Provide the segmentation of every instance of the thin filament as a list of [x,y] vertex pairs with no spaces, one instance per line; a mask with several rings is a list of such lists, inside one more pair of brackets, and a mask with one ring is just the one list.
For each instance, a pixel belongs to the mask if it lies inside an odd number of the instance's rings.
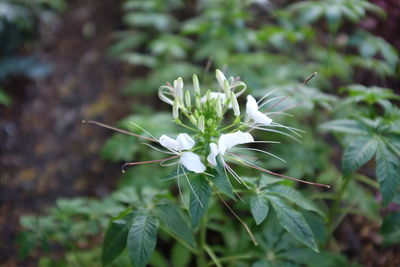
[[93,124],[106,128],[119,132],[125,134],[133,136],[147,140],[154,142],[159,142],[158,140],[150,138],[137,134],[121,129],[111,126],[95,121],[90,121],[82,120],[82,123],[86,123]]
[[128,166],[144,164],[151,163],[164,162],[168,160],[175,159],[173,158],[178,158],[179,156],[180,155],[176,155],[174,156],[169,158],[156,160],[146,161],[136,162],[126,163],[122,165],[121,169],[124,174],[125,172],[125,167]]
[[[330,188],[330,185],[321,184],[312,182],[306,181],[299,179],[291,177],[277,173],[267,170],[256,165],[242,158],[238,157],[243,163],[244,164],[248,166],[263,172],[276,176],[288,179],[295,181],[304,183],[317,186],[328,188]],[[236,155],[235,157],[237,157]]]

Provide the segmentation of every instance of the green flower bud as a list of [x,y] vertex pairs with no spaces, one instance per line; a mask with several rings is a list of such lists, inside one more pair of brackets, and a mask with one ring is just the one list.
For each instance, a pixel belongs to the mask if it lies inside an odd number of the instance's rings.
[[191,98],[190,93],[187,89],[185,92],[185,101],[186,107],[190,108],[191,106]]
[[203,115],[202,114],[199,118],[198,122],[198,126],[197,124],[199,130],[203,133],[204,133],[205,127],[205,120]]
[[240,114],[240,110],[239,105],[238,103],[235,95],[234,92],[231,92],[230,97],[230,99],[234,113],[235,116],[239,116]]
[[194,74],[193,77],[193,85],[194,91],[196,94],[200,94],[200,91],[199,82],[198,78],[196,74]]
[[216,113],[219,118],[223,117],[222,116],[222,109],[221,100],[219,96],[218,96],[217,100],[216,98],[215,110]]
[[230,86],[227,80],[224,80],[224,84],[223,89],[226,96],[226,99],[229,99],[230,97],[231,89],[230,91]]
[[209,102],[211,98],[211,90],[207,90],[206,97],[207,102]]
[[195,104],[197,109],[200,109],[201,107],[201,102],[199,97],[197,95],[195,98]]
[[190,115],[189,118],[191,122],[194,126],[197,126],[197,122],[194,116],[192,115]]

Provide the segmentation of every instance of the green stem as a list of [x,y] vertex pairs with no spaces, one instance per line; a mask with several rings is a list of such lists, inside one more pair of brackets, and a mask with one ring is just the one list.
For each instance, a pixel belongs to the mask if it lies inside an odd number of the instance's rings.
[[219,260],[218,258],[212,250],[208,245],[204,245],[204,249],[210,257],[212,259],[213,263],[214,264],[218,267],[222,267],[222,265]]
[[[250,254],[244,254],[242,255],[236,255],[224,257],[218,258],[219,262],[225,262],[234,261],[242,259],[249,259],[254,257]],[[215,264],[214,262],[210,262],[209,264],[208,262],[208,266],[211,266]]]
[[329,221],[329,225],[330,233],[334,233],[333,232],[335,228],[332,227],[335,225],[334,221],[334,217],[337,215],[341,200],[342,200],[343,195],[347,188],[350,180],[351,180],[351,177],[341,178],[344,179],[345,179],[340,188],[340,189],[337,194],[335,200],[331,209],[328,215]]
[[199,267],[203,267],[207,266],[207,263],[205,250],[205,246],[207,246],[206,241],[206,225],[207,219],[205,214],[200,224],[199,239],[198,245],[199,243],[199,248],[197,258],[197,266]]

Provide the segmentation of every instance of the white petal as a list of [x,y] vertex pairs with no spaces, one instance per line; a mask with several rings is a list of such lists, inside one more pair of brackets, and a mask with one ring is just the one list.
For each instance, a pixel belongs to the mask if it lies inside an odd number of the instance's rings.
[[177,136],[176,140],[178,144],[178,150],[180,151],[184,150],[188,150],[192,149],[195,144],[195,142],[189,135],[185,133],[182,133]]
[[159,139],[160,145],[170,150],[179,151],[179,146],[177,141],[173,139],[166,135],[162,135]]
[[255,122],[266,126],[270,125],[272,121],[269,117],[258,110],[258,105],[255,99],[250,95],[247,96],[246,112],[249,118],[253,120]]
[[209,145],[210,149],[210,153],[207,157],[207,161],[213,166],[217,166],[216,157],[219,153],[218,146],[214,143],[210,143]]
[[181,152],[180,162],[184,167],[190,171],[197,173],[201,173],[205,171],[206,169],[205,165],[201,162],[200,157],[196,154],[192,152],[183,152],[182,154]]
[[249,95],[247,96],[246,111],[248,113],[256,110],[257,112],[258,110],[258,105],[256,101],[253,96]]
[[239,144],[243,144],[247,143],[254,142],[254,140],[250,133],[244,133],[240,131],[235,132],[227,134],[223,134],[220,136],[218,144],[219,152],[222,155],[224,155],[226,151],[227,150]]

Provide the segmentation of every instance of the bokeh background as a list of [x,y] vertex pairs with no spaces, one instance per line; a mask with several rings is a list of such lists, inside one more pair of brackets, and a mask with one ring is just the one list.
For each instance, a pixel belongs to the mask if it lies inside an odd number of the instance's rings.
[[[170,127],[159,123],[169,118],[169,106],[162,104],[155,95],[159,86],[181,75],[188,84],[192,74],[197,73],[204,84],[213,85],[214,68],[218,68],[245,81],[252,93],[259,97],[275,87],[287,94],[315,70],[320,74],[294,98],[293,105],[300,107],[299,127],[310,133],[304,137],[302,149],[292,144],[288,145],[290,151],[277,151],[287,156],[289,168],[272,162],[269,167],[300,178],[335,172],[339,169],[342,152],[340,144],[332,135],[323,135],[315,129],[343,100],[358,88],[351,85],[392,89],[390,99],[395,99],[399,92],[398,51],[400,47],[400,3],[396,0],[340,0],[334,1],[242,0],[130,0],[122,1],[76,0],[0,0],[0,266],[36,266],[40,261],[45,267],[47,254],[39,250],[29,253],[20,250],[30,251],[29,237],[17,233],[22,229],[29,228],[29,221],[20,225],[21,215],[45,215],[59,198],[82,197],[101,199],[106,197],[122,184],[137,180],[145,175],[146,170],[136,169],[121,177],[120,167],[123,162],[138,159],[147,155],[133,138],[113,134],[108,130],[80,124],[82,119],[92,119],[123,127],[128,120],[134,120],[157,135]],[[347,217],[337,230],[338,245],[344,254],[366,266],[400,266],[399,247],[381,248],[379,211],[366,208],[365,214]],[[51,245],[52,258],[62,259],[71,248],[88,250],[101,244],[101,237],[97,234],[77,230],[78,234],[91,236],[90,241],[74,242],[74,237],[54,239],[71,245]],[[367,188],[361,194],[373,207],[380,196]],[[365,175],[375,177],[372,162],[362,170]],[[74,261],[67,257],[66,266],[73,266]],[[32,247],[38,246],[33,240]]]

